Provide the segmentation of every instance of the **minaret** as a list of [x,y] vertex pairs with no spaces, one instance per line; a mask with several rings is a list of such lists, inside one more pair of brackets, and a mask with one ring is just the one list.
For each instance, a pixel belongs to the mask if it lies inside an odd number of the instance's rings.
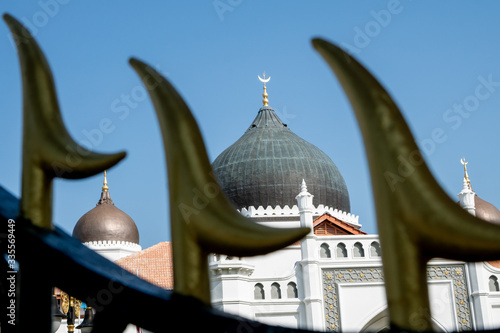
[[463,186],[462,190],[458,195],[460,201],[460,206],[470,213],[470,214],[475,215],[475,194],[472,190],[470,183],[470,180],[468,176],[467,167],[468,162],[465,161],[465,158],[461,158],[461,162],[464,167],[464,173]]
[[301,185],[301,192],[296,196],[297,204],[299,209],[300,217],[300,227],[306,227],[313,228],[312,214],[314,207],[312,202],[314,196],[307,191],[307,186],[303,178]]
[[323,319],[321,315],[322,311],[322,298],[321,281],[319,263],[317,241],[313,229],[313,195],[308,192],[305,180],[302,180],[301,189],[300,193],[296,197],[297,203],[299,210],[301,227],[308,227],[312,230],[308,235],[301,240],[301,276],[297,276],[299,284],[303,286],[303,298],[307,328],[313,330],[323,330]]

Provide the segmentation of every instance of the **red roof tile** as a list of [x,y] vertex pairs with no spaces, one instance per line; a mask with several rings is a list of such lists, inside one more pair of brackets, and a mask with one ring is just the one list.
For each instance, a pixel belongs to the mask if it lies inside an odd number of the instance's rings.
[[151,283],[168,290],[173,290],[173,263],[171,242],[162,242],[148,248],[118,260],[115,263],[134,274],[138,274],[139,277]]

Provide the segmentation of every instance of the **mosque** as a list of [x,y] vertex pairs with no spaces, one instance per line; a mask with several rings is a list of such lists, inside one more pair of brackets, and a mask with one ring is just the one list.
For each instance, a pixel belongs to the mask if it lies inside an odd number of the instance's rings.
[[[378,236],[364,233],[358,217],[351,212],[348,189],[342,175],[332,160],[318,148],[294,134],[269,105],[265,82],[262,105],[253,121],[243,135],[216,158],[212,166],[226,195],[240,213],[257,223],[278,228],[286,227],[309,226],[312,232],[299,242],[267,255],[243,258],[214,254],[209,257],[212,303],[214,308],[267,323],[289,327],[338,332],[380,332],[389,327],[380,249]],[[500,328],[500,261],[470,263],[440,259],[429,262],[427,275],[431,302],[432,318],[436,331],[460,331]],[[142,278],[167,289],[173,289],[172,251],[170,242],[162,242],[143,250],[139,244],[139,234],[136,224],[127,214],[116,207],[111,199],[105,174],[101,196],[95,208],[83,215],[74,227],[73,236],[92,249]],[[500,210],[473,193],[464,160],[465,173],[459,197],[459,204],[470,213],[490,222],[500,224]],[[67,332],[63,324],[58,332]],[[131,332],[136,332],[135,327],[129,327]]]

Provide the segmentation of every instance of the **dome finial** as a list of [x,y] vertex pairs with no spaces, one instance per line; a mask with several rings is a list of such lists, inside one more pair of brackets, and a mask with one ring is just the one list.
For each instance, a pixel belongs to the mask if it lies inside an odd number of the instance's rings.
[[103,192],[107,192],[109,189],[108,185],[107,184],[107,179],[106,170],[104,170],[104,177],[102,190]]
[[470,185],[470,180],[468,176],[467,167],[468,162],[465,161],[465,157],[464,156],[461,160],[461,163],[464,167],[464,177],[467,183],[467,185],[471,186]]
[[269,102],[267,98],[268,97],[266,84],[271,78],[272,77],[268,77],[266,80],[266,75],[264,70],[263,75],[264,78],[261,78],[259,74],[258,76],[259,80],[264,83],[263,89],[264,91],[262,97],[263,95],[263,106],[268,106],[268,102]]

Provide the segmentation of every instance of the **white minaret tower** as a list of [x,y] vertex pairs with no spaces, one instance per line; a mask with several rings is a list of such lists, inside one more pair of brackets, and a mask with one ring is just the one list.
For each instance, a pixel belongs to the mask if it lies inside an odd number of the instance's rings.
[[462,190],[458,195],[460,202],[460,206],[471,214],[475,216],[475,194],[472,190],[470,184],[470,180],[468,176],[467,170],[467,166],[468,162],[465,162],[465,158],[461,158],[461,162],[464,167],[464,173],[463,186]]
[[308,235],[301,240],[301,261],[303,286],[305,317],[308,329],[321,331],[323,327],[323,316],[321,286],[322,286],[319,265],[319,258],[317,244],[313,229],[313,196],[307,190],[306,182],[302,179],[301,191],[296,197],[299,210],[301,227],[308,227],[312,230]]

